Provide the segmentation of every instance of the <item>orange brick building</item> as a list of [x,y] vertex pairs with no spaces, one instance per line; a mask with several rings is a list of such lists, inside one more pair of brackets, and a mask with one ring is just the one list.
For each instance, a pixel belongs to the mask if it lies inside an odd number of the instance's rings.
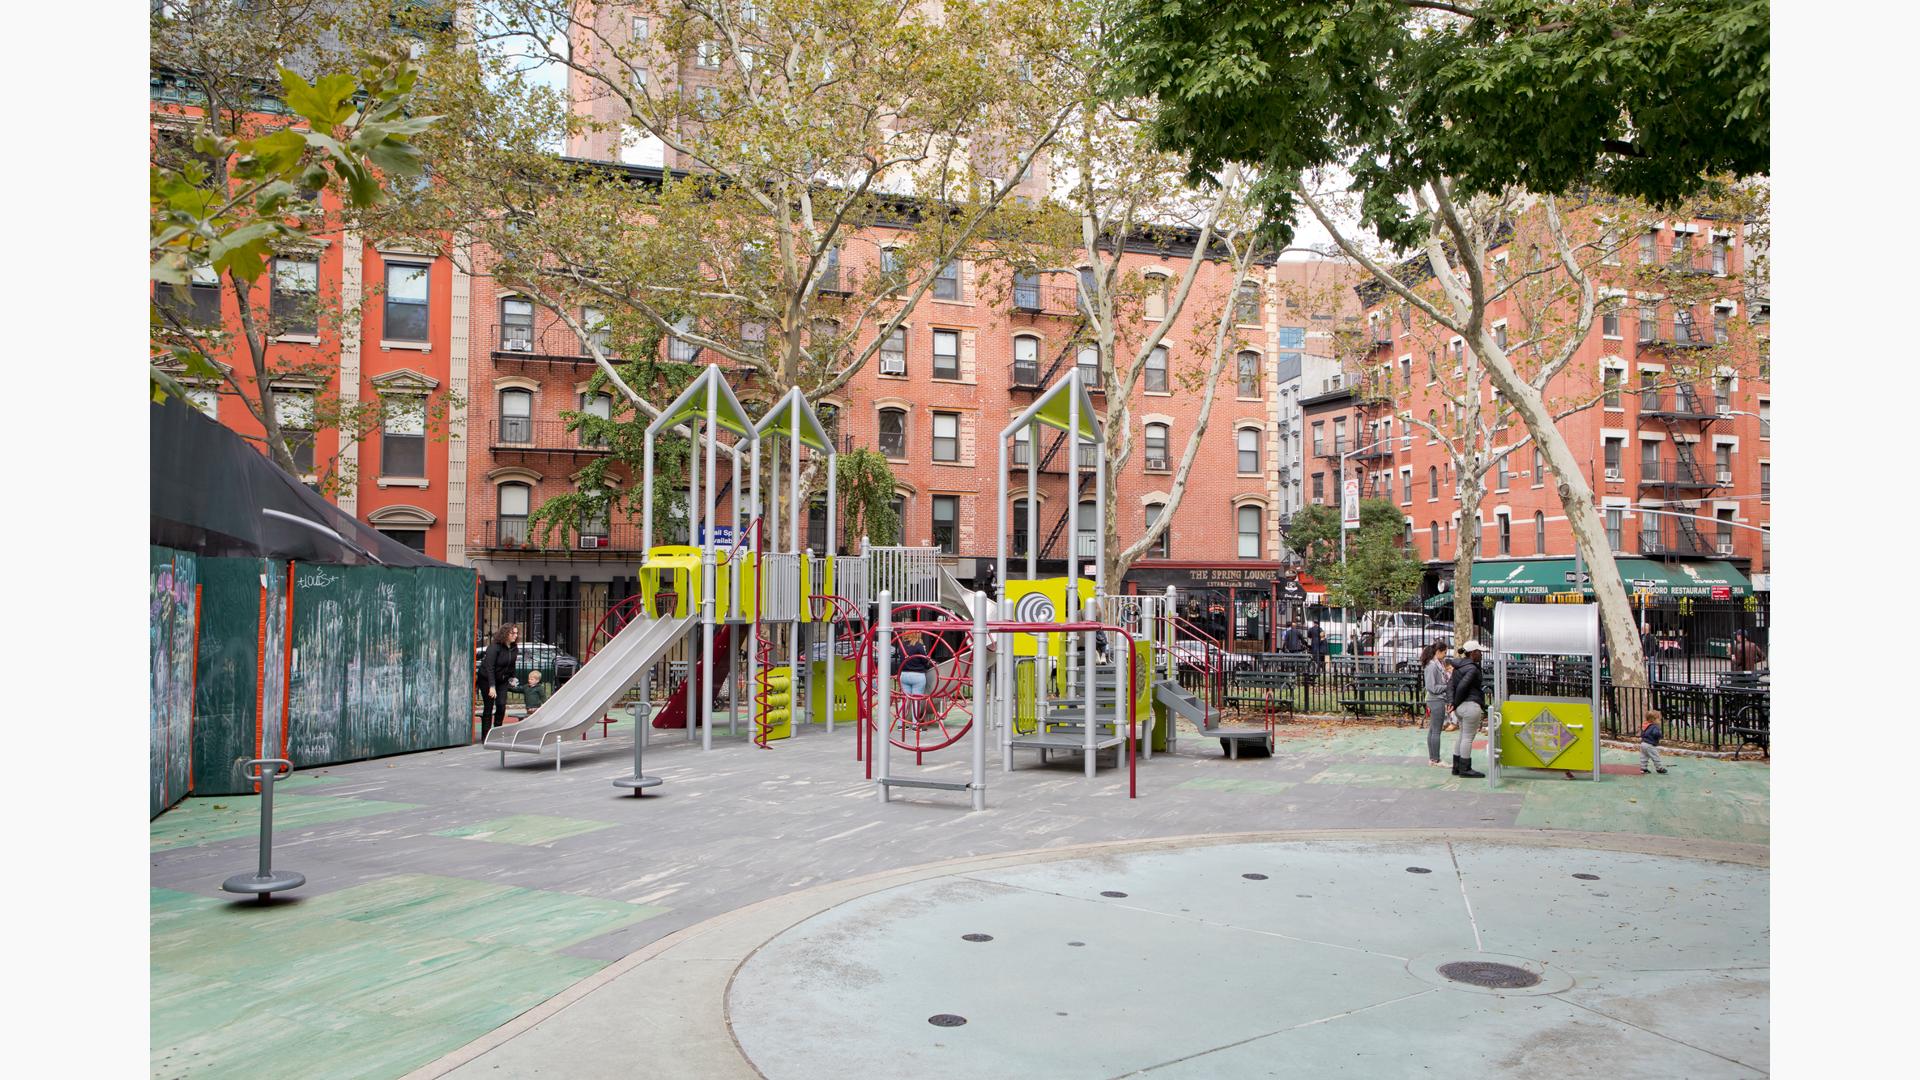
[[[1764,590],[1769,561],[1770,485],[1770,390],[1765,378],[1765,299],[1743,287],[1747,238],[1737,223],[1703,220],[1665,222],[1622,245],[1618,257],[1600,265],[1602,310],[1576,356],[1547,390],[1548,401],[1601,400],[1558,423],[1593,486],[1615,554],[1716,581],[1725,565]],[[1446,588],[1462,528],[1479,529],[1480,561],[1571,559],[1575,545],[1548,472],[1533,449],[1524,446],[1487,474],[1479,521],[1462,523],[1453,465],[1444,445],[1396,417],[1445,415],[1444,383],[1462,344],[1373,287],[1360,288],[1367,310],[1365,358],[1349,376],[1349,387],[1306,401],[1308,500],[1338,505],[1342,453],[1361,450],[1348,460],[1344,477],[1359,480],[1366,495],[1389,498],[1404,514],[1412,550],[1429,564],[1429,590]],[[1630,273],[1642,263],[1712,282],[1714,297],[1695,304],[1675,303],[1636,287]],[[1523,337],[1523,319],[1502,300],[1488,314],[1494,333]],[[1704,373],[1690,358],[1721,346],[1726,364]],[[1493,438],[1496,447],[1523,441],[1525,428],[1515,420]],[[1672,368],[1700,375],[1683,386],[1668,385]]]

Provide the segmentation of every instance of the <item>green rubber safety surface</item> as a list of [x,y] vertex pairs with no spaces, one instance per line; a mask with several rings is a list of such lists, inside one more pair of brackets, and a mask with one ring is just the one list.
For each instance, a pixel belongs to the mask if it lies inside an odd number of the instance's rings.
[[[259,800],[250,794],[188,798],[150,823],[150,851],[157,851],[216,843],[259,835]],[[376,814],[416,809],[417,804],[287,793],[277,783],[274,798],[274,828],[276,837],[283,837],[300,828],[354,819]]]
[[273,1075],[321,1078],[399,1075],[492,1029],[604,966],[604,961],[558,954],[567,945],[662,914],[668,909],[431,875],[399,875],[289,903],[261,906],[153,889],[151,944],[151,1057],[154,1076],[258,1077],[264,1061]]

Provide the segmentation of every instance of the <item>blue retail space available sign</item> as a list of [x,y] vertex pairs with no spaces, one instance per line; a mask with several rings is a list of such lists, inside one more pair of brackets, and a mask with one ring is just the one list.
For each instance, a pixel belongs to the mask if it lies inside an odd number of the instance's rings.
[[698,541],[698,546],[705,546],[707,535],[711,531],[715,546],[729,546],[733,544],[735,539],[735,533],[732,526],[715,526],[710,528],[703,524],[700,528],[700,537]]

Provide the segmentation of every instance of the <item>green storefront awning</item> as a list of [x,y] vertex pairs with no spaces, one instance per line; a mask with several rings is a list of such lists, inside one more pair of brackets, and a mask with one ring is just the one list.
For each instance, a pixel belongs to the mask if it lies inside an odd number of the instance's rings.
[[[1741,598],[1751,594],[1751,584],[1743,574],[1726,562],[1679,563],[1668,566],[1642,559],[1626,558],[1615,560],[1629,592],[1646,591],[1656,598],[1710,598],[1716,588],[1726,588],[1728,598]],[[1475,561],[1472,570],[1471,595],[1508,599],[1542,596],[1576,590],[1591,594],[1591,587],[1585,583],[1575,584],[1573,559]],[[1452,593],[1444,592],[1428,600],[1429,609],[1451,605]]]

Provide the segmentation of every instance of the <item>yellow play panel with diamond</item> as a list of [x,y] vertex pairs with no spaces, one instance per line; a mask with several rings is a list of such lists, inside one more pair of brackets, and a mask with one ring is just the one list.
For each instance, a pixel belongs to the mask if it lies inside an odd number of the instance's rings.
[[1498,738],[1500,768],[1553,769],[1594,774],[1598,742],[1598,730],[1591,702],[1586,699],[1560,698],[1511,698],[1501,703]]

